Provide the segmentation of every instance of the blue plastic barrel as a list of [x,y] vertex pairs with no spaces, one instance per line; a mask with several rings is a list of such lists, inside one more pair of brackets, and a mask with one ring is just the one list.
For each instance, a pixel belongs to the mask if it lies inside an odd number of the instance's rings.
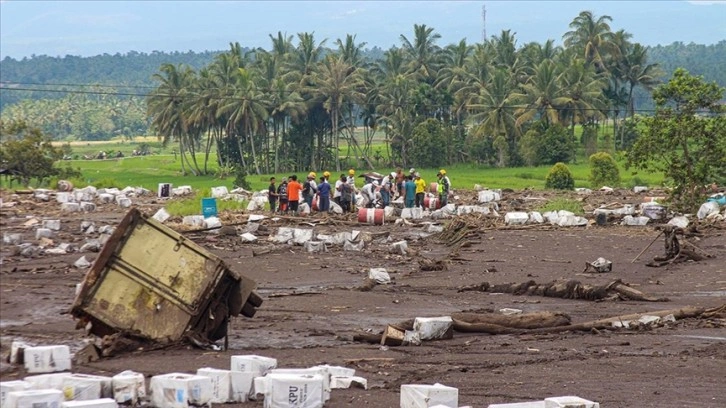
[[201,202],[202,210],[202,214],[204,218],[215,217],[217,216],[217,202],[216,198],[202,198]]

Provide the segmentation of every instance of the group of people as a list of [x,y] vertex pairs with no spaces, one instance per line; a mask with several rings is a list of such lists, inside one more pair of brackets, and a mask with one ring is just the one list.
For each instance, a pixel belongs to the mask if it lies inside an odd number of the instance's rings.
[[[411,168],[408,175],[404,174],[402,169],[398,167],[396,171],[379,178],[366,174],[364,184],[359,191],[355,186],[355,169],[350,169],[347,176],[342,173],[333,186],[330,181],[331,173],[326,170],[316,183],[317,174],[311,171],[303,183],[299,182],[296,174],[282,179],[280,184],[276,186],[276,178],[271,176],[268,191],[268,196],[271,212],[298,214],[301,201],[307,204],[308,208],[312,210],[317,204],[317,211],[326,213],[330,211],[330,203],[331,199],[346,212],[354,212],[356,207],[356,197],[359,193],[362,198],[362,204],[364,208],[387,207],[394,200],[402,196],[406,208],[423,207],[426,188],[426,183],[415,169]],[[437,174],[438,182],[438,196],[442,207],[447,204],[451,184],[445,170],[441,169]]]

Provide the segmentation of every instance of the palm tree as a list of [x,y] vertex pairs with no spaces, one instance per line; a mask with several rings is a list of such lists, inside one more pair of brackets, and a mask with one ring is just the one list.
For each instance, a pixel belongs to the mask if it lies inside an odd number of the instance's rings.
[[361,67],[364,62],[361,55],[361,51],[367,43],[363,42],[356,44],[355,41],[356,36],[348,34],[347,33],[345,43],[339,39],[335,40],[338,47],[338,53],[344,61],[354,67]]
[[[357,101],[362,99],[362,95],[358,92],[358,88],[363,84],[361,79],[359,70],[355,70],[353,66],[345,60],[344,55],[328,55],[324,60],[319,69],[312,75],[312,81],[314,88],[314,92],[320,96],[324,106],[330,116],[332,124],[331,132],[332,136],[331,144],[335,152],[335,159],[336,171],[340,171],[339,148],[339,121],[341,109],[346,101]],[[355,142],[354,138],[350,141]]]
[[658,78],[663,74],[657,64],[647,64],[647,49],[638,43],[632,45],[629,51],[622,60],[622,73],[629,86],[628,93],[628,110],[632,118],[634,116],[635,106],[633,95],[634,88],[639,85],[647,90],[652,90],[654,86],[660,82]]
[[535,68],[534,73],[525,84],[520,87],[520,92],[516,93],[512,96],[512,100],[520,103],[519,108],[514,112],[517,116],[517,127],[539,115],[546,124],[559,123],[559,107],[556,103],[557,98],[561,96],[561,88],[559,82],[560,67],[551,60],[544,60]]
[[584,123],[588,117],[595,117],[603,105],[602,99],[603,91],[605,84],[605,76],[596,74],[592,68],[586,66],[584,60],[578,59],[574,59],[563,71],[560,75],[559,80],[561,87],[560,96],[554,99],[554,105],[561,107],[563,113],[561,116],[570,120],[571,132],[574,138],[575,125],[577,122]]
[[195,73],[190,67],[182,65],[176,66],[167,63],[160,66],[160,73],[154,74],[153,78],[161,84],[148,95],[147,106],[148,113],[152,118],[152,125],[162,139],[162,143],[165,145],[174,140],[178,142],[181,159],[182,173],[186,174],[187,166],[194,175],[199,175],[198,169],[193,168],[186,155],[189,145],[194,142],[188,138],[187,129],[188,122],[189,88]]
[[[473,113],[469,119],[474,125],[472,132],[473,136],[478,137],[488,136],[495,140],[502,137],[509,147],[510,153],[515,150],[517,145],[516,140],[520,133],[515,114],[512,105],[516,86],[511,75],[501,68],[496,70],[487,86],[481,88],[478,93],[471,95],[468,101],[468,106]],[[500,167],[506,165],[504,150],[500,148],[498,163]]]
[[564,45],[567,47],[576,47],[581,53],[587,64],[593,64],[597,72],[602,72],[606,70],[605,61],[605,54],[614,50],[613,38],[613,34],[608,23],[613,20],[610,16],[604,15],[596,19],[591,11],[583,11],[568,25],[572,30],[567,32],[563,35]]
[[421,25],[414,24],[414,37],[412,43],[405,35],[400,35],[400,39],[403,44],[403,49],[405,54],[408,59],[408,72],[413,73],[427,83],[432,84],[438,71],[440,48],[435,43],[442,36],[434,32],[434,28]]

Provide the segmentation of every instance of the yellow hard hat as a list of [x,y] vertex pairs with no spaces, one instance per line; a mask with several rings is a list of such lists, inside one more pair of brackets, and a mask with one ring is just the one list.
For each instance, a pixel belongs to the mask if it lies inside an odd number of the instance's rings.
[[355,174],[355,170],[354,169],[350,169],[348,173],[349,175],[353,175]]
[[446,170],[444,169],[442,169],[438,172],[442,175],[446,175]]
[[314,172],[310,172],[308,175],[308,177],[315,178],[316,178],[316,173]]
[[323,174],[324,177],[329,178],[331,174],[329,171],[325,171]]

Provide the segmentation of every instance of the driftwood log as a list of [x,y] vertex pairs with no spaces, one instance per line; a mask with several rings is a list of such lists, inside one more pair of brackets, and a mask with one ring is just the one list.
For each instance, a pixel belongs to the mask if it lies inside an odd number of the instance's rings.
[[[672,314],[676,320],[690,318],[722,319],[726,317],[726,303],[718,307],[708,309],[700,307],[687,306],[682,308],[654,311],[623,315],[575,324],[571,324],[569,316],[560,313],[544,312],[516,315],[457,313],[452,315],[454,332],[497,334],[543,334],[558,333],[570,331],[591,331],[612,328],[613,323],[638,320],[644,316],[653,316],[664,317]],[[380,344],[383,336],[382,334],[365,333],[353,336],[354,341]],[[413,320],[406,320],[395,325],[398,329],[409,330],[413,329]]]
[[656,302],[668,301],[668,299],[649,296],[631,287],[619,280],[615,280],[605,285],[595,285],[585,284],[576,280],[561,280],[543,284],[539,284],[531,280],[522,283],[498,284],[494,285],[487,282],[475,285],[466,286],[459,288],[458,292],[473,291],[478,291],[492,293],[507,293],[518,295],[553,297],[568,299],[599,300],[630,300]]

